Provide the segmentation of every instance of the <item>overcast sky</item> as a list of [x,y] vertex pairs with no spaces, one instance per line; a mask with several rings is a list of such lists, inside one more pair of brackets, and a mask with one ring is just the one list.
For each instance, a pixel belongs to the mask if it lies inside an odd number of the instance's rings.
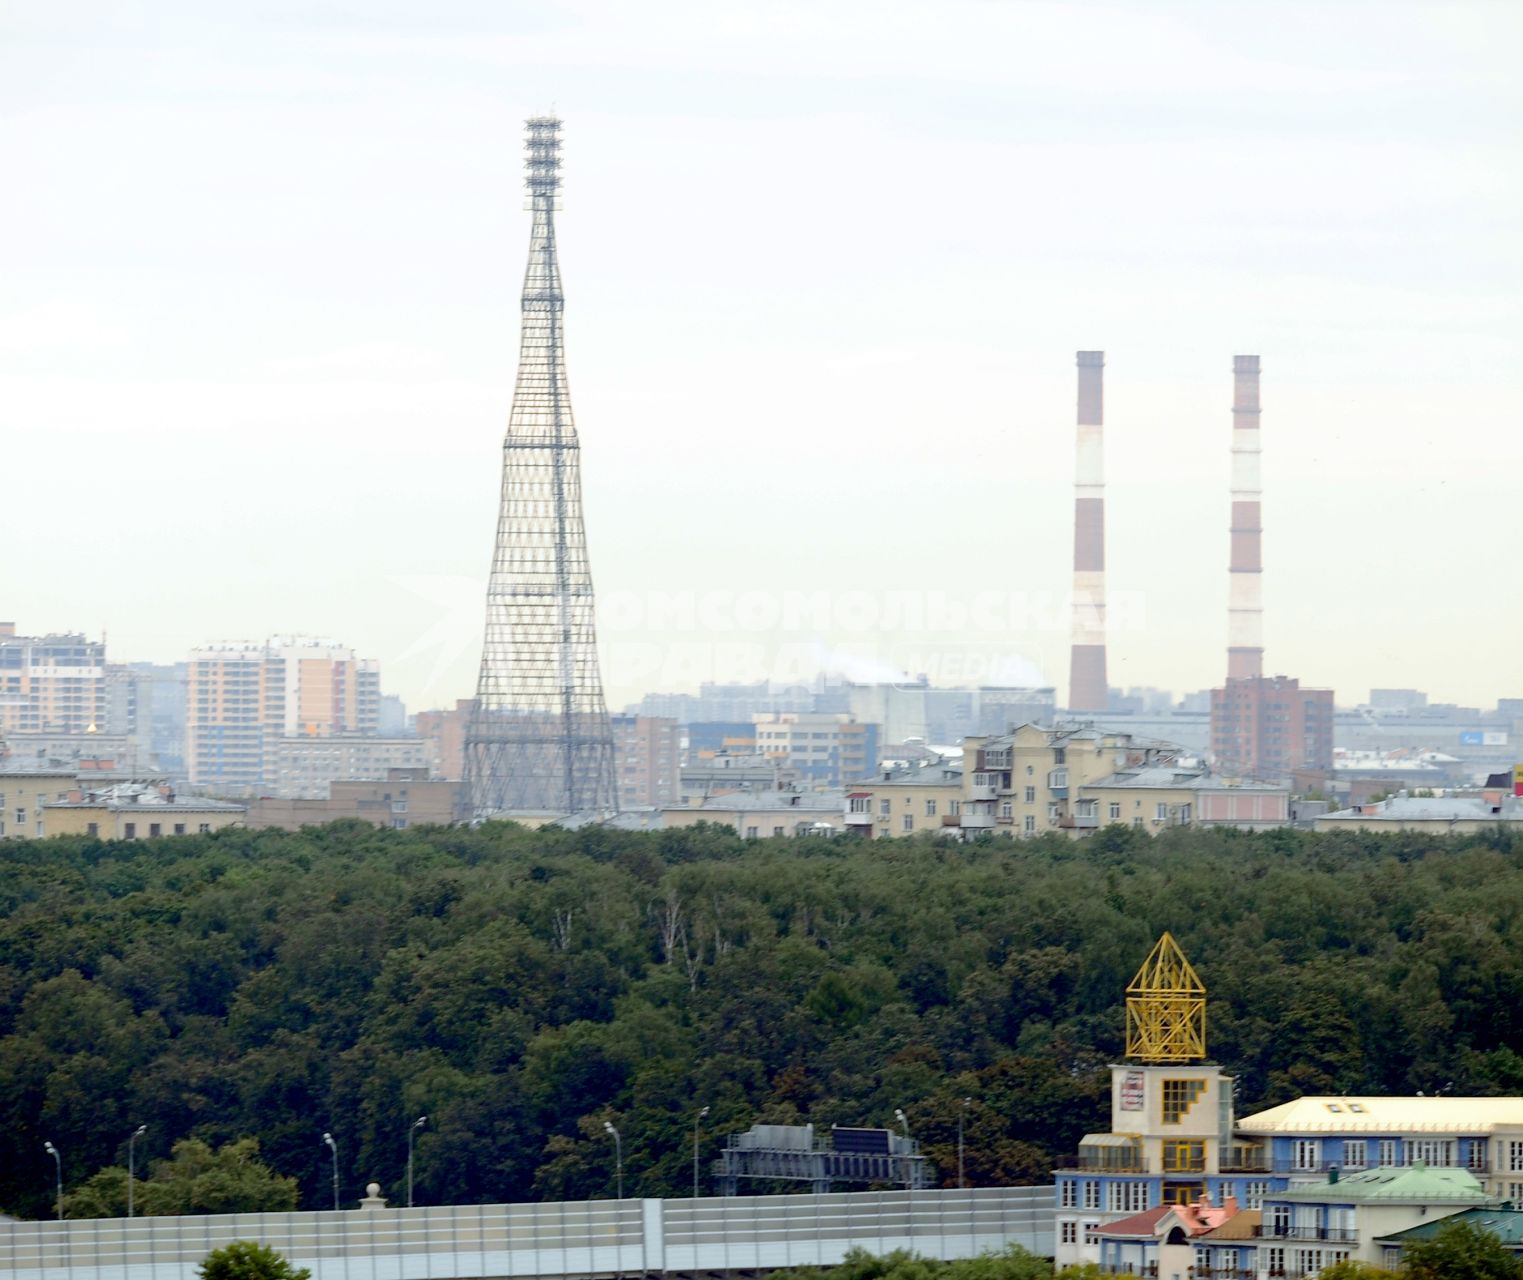
[[1112,683],[1195,690],[1224,674],[1231,361],[1240,351],[1263,357],[1267,667],[1361,701],[1371,686],[1405,685],[1472,705],[1523,694],[1523,74],[1523,6],[1515,3],[908,3],[169,3],[5,3],[0,7],[0,614],[26,632],[105,630],[113,658],[172,661],[202,642],[292,632],[332,635],[382,662],[383,684],[418,710],[474,692],[528,229],[521,188],[522,117],[553,109],[565,118],[565,206],[559,221],[569,356],[610,703],[714,678],[794,675],[820,665],[1067,686],[1075,348],[1105,349]]

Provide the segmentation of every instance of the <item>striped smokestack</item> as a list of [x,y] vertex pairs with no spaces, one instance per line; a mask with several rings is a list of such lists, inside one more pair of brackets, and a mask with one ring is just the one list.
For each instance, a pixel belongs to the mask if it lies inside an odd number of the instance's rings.
[[1103,711],[1109,698],[1105,640],[1103,423],[1103,379],[1104,353],[1099,351],[1077,351],[1077,427],[1072,634],[1069,698],[1069,709]]
[[1262,600],[1259,358],[1256,354],[1234,356],[1234,383],[1230,538],[1228,679],[1236,679],[1262,676]]

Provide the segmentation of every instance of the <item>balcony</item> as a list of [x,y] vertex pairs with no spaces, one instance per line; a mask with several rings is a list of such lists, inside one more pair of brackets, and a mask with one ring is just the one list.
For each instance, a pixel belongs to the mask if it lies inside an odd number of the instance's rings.
[[874,815],[867,811],[849,811],[843,816],[846,826],[854,826],[871,827],[874,822]]
[[1360,1238],[1355,1228],[1337,1228],[1291,1224],[1279,1225],[1269,1223],[1253,1227],[1253,1234],[1256,1238],[1297,1241],[1328,1242],[1355,1242]]
[[967,799],[973,801],[994,801],[997,797],[997,788],[994,784],[986,783],[971,783],[967,789]]
[[961,825],[964,830],[985,830],[992,829],[995,825],[995,817],[992,809],[984,811],[969,808],[965,806],[961,816]]

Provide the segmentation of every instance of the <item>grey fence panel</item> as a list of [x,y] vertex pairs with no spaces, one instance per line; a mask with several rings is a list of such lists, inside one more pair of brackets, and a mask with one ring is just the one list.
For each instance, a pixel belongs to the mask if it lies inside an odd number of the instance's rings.
[[894,1191],[684,1199],[568,1202],[349,1211],[44,1222],[0,1222],[0,1272],[10,1280],[194,1280],[196,1266],[209,1251],[240,1239],[265,1243],[312,1272],[313,1280],[552,1280],[767,1269],[839,1263],[853,1247],[879,1253],[901,1248],[940,1259],[970,1257],[1015,1243],[1049,1257],[1053,1250],[1053,1188]]

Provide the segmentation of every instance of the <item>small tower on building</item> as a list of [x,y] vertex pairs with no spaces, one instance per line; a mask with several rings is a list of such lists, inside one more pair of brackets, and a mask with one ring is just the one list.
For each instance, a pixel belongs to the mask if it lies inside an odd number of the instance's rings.
[[1150,1064],[1195,1062],[1205,1059],[1205,988],[1173,937],[1166,930],[1128,986],[1126,1004],[1126,1055]]

